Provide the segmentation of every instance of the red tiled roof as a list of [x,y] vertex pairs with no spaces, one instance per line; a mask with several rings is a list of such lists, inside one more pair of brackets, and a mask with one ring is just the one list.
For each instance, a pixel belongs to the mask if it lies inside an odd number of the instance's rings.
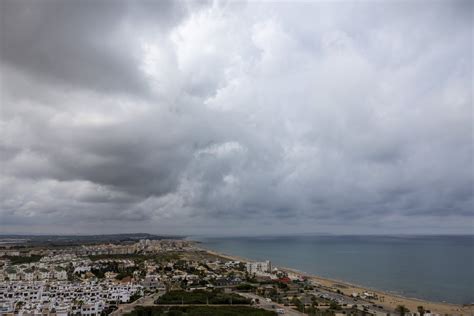
[[283,277],[281,278],[280,278],[276,281],[283,283],[291,283],[291,279],[287,277]]

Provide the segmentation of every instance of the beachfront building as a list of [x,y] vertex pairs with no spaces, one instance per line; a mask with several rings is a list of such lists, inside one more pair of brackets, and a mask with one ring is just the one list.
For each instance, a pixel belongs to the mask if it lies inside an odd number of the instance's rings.
[[267,261],[261,262],[250,262],[246,263],[246,269],[249,274],[263,274],[270,273],[271,271],[271,263],[268,259]]

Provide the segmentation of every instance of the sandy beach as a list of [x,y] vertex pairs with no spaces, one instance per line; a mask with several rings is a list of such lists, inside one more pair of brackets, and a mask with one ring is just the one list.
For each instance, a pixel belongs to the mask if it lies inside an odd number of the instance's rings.
[[[434,302],[413,298],[409,298],[391,293],[357,285],[342,281],[325,278],[300,271],[295,269],[283,267],[278,267],[280,270],[308,277],[310,279],[324,286],[338,289],[346,295],[350,295],[353,293],[372,292],[376,294],[379,299],[373,300],[374,304],[380,305],[389,310],[393,310],[399,305],[403,305],[408,308],[412,312],[416,312],[418,306],[423,306],[424,309],[440,315],[458,315],[469,316],[474,314],[474,305],[470,305],[466,306],[440,302]],[[237,256],[225,254],[206,249],[204,250],[213,255],[236,261],[249,262],[254,261]]]

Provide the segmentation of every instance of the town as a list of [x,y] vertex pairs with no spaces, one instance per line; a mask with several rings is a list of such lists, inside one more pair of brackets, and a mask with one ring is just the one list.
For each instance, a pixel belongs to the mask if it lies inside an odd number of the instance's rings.
[[198,243],[181,239],[162,239],[158,240],[142,239],[136,242],[118,243],[106,243],[52,247],[27,247],[4,246],[0,251],[0,315],[119,315],[124,314],[137,315],[148,314],[159,315],[174,311],[186,315],[185,311],[194,308],[211,309],[211,315],[219,315],[221,310],[231,309],[239,314],[272,315],[278,314],[332,316],[385,316],[390,315],[433,316],[437,315],[421,308],[410,312],[402,307],[397,311],[385,309],[380,303],[384,298],[370,292],[344,294],[341,289],[333,286],[325,286],[301,274],[276,267],[270,261],[254,262],[238,260],[200,248]]

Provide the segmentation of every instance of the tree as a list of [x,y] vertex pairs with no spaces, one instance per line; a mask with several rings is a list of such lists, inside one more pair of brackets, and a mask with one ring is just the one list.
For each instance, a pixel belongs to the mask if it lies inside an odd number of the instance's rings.
[[298,309],[296,310],[303,311],[304,307],[303,303],[295,296],[294,296],[291,301],[291,303]]
[[136,292],[130,296],[129,301],[129,302],[133,302],[137,300],[142,297],[141,293],[139,293],[138,291]]
[[418,305],[417,310],[420,316],[423,316],[425,313],[424,307],[423,306],[419,306]]
[[22,308],[25,304],[26,303],[22,301],[18,301],[16,304],[16,307],[18,310]]
[[331,301],[330,304],[330,308],[334,310],[341,310],[342,308],[337,302]]
[[400,316],[405,316],[405,314],[409,312],[409,309],[407,308],[403,305],[398,305],[395,310],[395,311],[399,313]]

